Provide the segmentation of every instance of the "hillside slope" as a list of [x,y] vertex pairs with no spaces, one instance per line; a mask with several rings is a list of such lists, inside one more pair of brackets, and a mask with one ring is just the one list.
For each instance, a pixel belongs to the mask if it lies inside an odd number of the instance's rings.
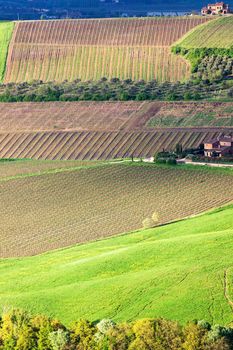
[[[56,167],[51,161],[51,168],[41,168],[38,162],[38,170],[30,166],[30,161],[20,161],[21,172],[14,162],[0,163],[0,190],[1,195],[0,210],[1,234],[1,246],[0,257],[6,257],[32,255],[58,248],[64,247],[77,243],[90,241],[141,228],[144,219],[151,218],[154,212],[159,213],[159,222],[164,223],[179,218],[183,218],[229,202],[233,200],[233,180],[232,171],[223,171],[218,172],[202,169],[187,169],[182,167],[167,167],[134,163],[109,164],[98,163],[94,164],[81,162],[69,162],[62,167],[61,162]],[[211,191],[209,189],[214,182],[215,186]],[[4,175],[5,171],[9,175]]]
[[167,128],[167,129],[144,131],[135,131],[131,132],[127,131],[67,131],[29,132],[4,133],[0,134],[0,158],[23,158],[57,160],[109,160],[117,158],[140,157],[152,157],[158,152],[163,150],[174,151],[178,142],[182,144],[184,149],[195,148],[199,147],[203,142],[222,136],[225,134],[229,135],[232,131],[232,128],[176,128]]
[[116,77],[123,79],[130,78],[134,80],[143,79],[147,80],[156,79],[160,81],[172,81],[183,80],[190,75],[190,64],[183,58],[172,54],[169,47],[190,30],[201,23],[208,21],[208,19],[199,17],[191,18],[186,18],[153,18],[119,19],[77,20],[16,22],[13,39],[11,43],[8,58],[5,82],[15,82],[30,81],[34,79],[46,81],[58,81],[79,79],[84,80],[97,80],[103,77],[111,78]]
[[232,309],[229,303],[233,299],[232,278],[233,274],[232,265],[233,233],[233,205],[221,210],[217,210],[199,217],[155,229],[148,230],[54,252],[31,258],[0,260],[1,289],[0,294],[0,305],[22,307],[36,313],[42,313],[57,317],[67,323],[79,318],[94,320],[105,318],[111,318],[115,320],[130,320],[138,318],[162,316],[171,319],[175,319],[184,322],[195,318],[208,320],[212,323],[225,324],[232,322]]
[[203,141],[233,132],[233,103],[195,103],[134,102],[62,102],[40,103],[2,103],[0,113],[0,158],[67,159],[91,159],[102,160],[132,156],[143,157],[148,157],[163,149],[170,150],[175,150],[176,144],[181,143],[184,148],[198,147]]
[[[43,131],[117,131],[121,130],[134,131],[150,130],[150,126],[163,127],[204,127],[208,128],[221,127],[233,128],[233,103],[209,102],[161,102],[157,101],[153,102],[146,101],[140,102],[133,101],[125,102],[91,102],[84,101],[80,102],[17,103],[1,103],[0,116],[0,133]],[[13,124],[14,130],[11,129]]]
[[189,49],[194,48],[231,48],[233,45],[233,17],[232,15],[228,17],[221,17],[208,22],[201,25],[195,28],[185,35],[181,40],[176,44]]
[[12,22],[1,22],[0,20],[0,82],[2,82],[4,78],[6,65],[8,49],[10,42],[14,26],[14,23]]

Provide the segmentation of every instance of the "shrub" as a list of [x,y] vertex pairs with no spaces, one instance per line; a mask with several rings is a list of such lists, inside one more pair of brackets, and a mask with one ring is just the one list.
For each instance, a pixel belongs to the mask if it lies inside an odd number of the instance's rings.
[[155,158],[155,163],[160,164],[166,164],[166,159],[164,158],[157,158],[156,160]]
[[166,164],[171,165],[176,165],[177,163],[176,159],[174,158],[169,158],[166,160]]
[[147,218],[143,220],[142,223],[144,229],[152,228],[156,226],[156,222],[151,218]]
[[50,333],[49,335],[49,339],[53,350],[63,350],[65,346],[68,342],[68,333],[62,329],[57,329],[59,330]]
[[96,326],[99,332],[105,335],[109,330],[115,326],[115,324],[112,320],[108,319],[102,319]]
[[159,222],[159,216],[158,212],[154,212],[152,215],[152,219],[155,223]]

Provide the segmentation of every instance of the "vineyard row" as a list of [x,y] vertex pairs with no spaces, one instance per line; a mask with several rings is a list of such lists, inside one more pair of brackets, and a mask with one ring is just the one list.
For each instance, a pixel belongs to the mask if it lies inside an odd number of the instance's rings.
[[101,160],[133,156],[138,157],[147,157],[152,156],[157,152],[163,150],[174,150],[177,143],[181,143],[184,148],[197,147],[205,140],[222,135],[222,131],[214,131],[191,129],[186,130],[170,130],[147,132],[148,131],[134,132],[125,132],[123,131],[113,132],[46,132],[18,133],[0,134],[0,158],[24,158],[47,159],[58,159]]

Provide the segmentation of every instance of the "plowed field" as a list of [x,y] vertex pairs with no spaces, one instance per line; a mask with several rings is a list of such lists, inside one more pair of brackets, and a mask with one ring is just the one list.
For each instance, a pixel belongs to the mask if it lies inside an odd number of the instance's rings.
[[0,208],[1,236],[0,257],[32,255],[53,249],[63,247],[141,228],[143,219],[151,216],[156,211],[159,215],[161,223],[199,213],[208,209],[219,206],[233,200],[233,178],[231,173],[227,171],[193,170],[183,168],[133,164],[125,164],[101,164],[88,168],[57,172],[31,176],[25,172],[22,177],[0,179],[0,191],[1,195]]
[[41,131],[109,131],[124,130],[131,131],[148,129],[151,124],[158,127],[166,126],[167,127],[212,127],[216,126],[223,127],[233,127],[233,103],[205,102],[170,102],[132,102],[65,102],[33,103],[2,103],[0,110],[0,132]]

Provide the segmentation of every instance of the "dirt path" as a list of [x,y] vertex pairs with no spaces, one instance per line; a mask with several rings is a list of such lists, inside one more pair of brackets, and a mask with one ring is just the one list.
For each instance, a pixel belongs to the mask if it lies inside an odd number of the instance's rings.
[[177,161],[179,162],[177,163],[190,165],[207,166],[213,167],[228,168],[233,168],[233,164],[220,163],[216,163],[200,162],[194,162],[186,161],[185,159],[181,159]]
[[225,271],[224,269],[224,296],[232,310],[233,312],[233,302],[230,297],[229,295],[228,284],[228,270],[230,269],[226,269]]

